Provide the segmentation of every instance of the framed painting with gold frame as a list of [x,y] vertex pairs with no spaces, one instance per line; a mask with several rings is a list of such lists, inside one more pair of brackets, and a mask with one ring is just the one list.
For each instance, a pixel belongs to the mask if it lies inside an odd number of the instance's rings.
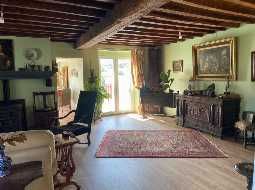
[[195,45],[192,47],[193,55],[193,79],[204,80],[226,80],[227,78],[230,80],[237,80],[237,74],[236,51],[236,38],[226,38],[223,39]]

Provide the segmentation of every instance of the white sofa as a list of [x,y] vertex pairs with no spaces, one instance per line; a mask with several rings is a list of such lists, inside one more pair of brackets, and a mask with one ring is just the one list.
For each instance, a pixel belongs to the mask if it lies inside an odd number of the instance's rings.
[[42,161],[43,171],[43,177],[38,178],[28,185],[26,186],[26,190],[54,190],[53,177],[56,172],[57,168],[56,157],[55,146],[54,135],[50,131],[43,130],[39,130],[35,131],[28,131],[24,132],[28,140],[23,143],[18,143],[14,146],[6,145],[6,154],[12,158],[13,164],[21,163],[25,162],[34,161]]

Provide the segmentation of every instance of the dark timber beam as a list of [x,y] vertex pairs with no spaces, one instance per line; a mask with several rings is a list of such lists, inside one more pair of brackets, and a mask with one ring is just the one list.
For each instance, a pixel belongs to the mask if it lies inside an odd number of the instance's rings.
[[34,19],[41,20],[43,20],[48,19],[49,21],[52,20],[58,22],[64,22],[71,23],[69,22],[77,23],[81,23],[79,24],[86,23],[92,23],[97,22],[101,19],[98,18],[85,16],[68,14],[64,13],[55,12],[53,13],[46,10],[39,10],[29,9],[29,10],[18,7],[4,7],[4,13],[7,14],[12,15],[16,15],[22,18],[22,17],[26,16],[27,17],[34,17]]
[[154,19],[150,18],[144,18],[144,17],[139,20],[139,21],[144,22],[150,23],[153,24],[158,24],[174,26],[184,27],[188,28],[203,29],[214,31],[219,30],[224,30],[227,28],[220,26],[217,27],[211,26],[196,25],[195,23],[190,24],[188,23],[182,23],[174,21],[168,20],[162,20],[155,18]]
[[[179,36],[179,31],[173,30],[174,31],[169,31],[160,29],[146,28],[147,27],[143,28],[133,27],[129,26],[131,27],[127,27],[123,30],[122,31],[130,32],[132,35],[132,31],[145,32],[152,32],[156,34],[160,34],[175,35]],[[197,36],[202,36],[205,34],[203,33],[198,33],[194,34],[193,32],[184,31],[186,32],[182,32],[182,35]]]
[[23,0],[9,0],[6,2],[2,2],[1,5],[5,7],[14,7],[21,8],[29,10],[33,9],[34,10],[42,10],[54,13],[63,13],[73,15],[85,16],[92,17],[100,18],[105,16],[105,11],[101,10],[87,8],[72,6],[68,6],[60,4],[57,5],[59,6],[52,6],[52,4],[47,2],[38,2],[30,0],[31,1]]
[[194,23],[207,26],[221,26],[229,28],[230,27],[239,27],[240,25],[240,23],[236,23],[231,22],[221,21],[210,19],[208,19],[196,16],[197,17],[193,17],[187,14],[178,14],[178,13],[174,11],[171,14],[170,12],[152,11],[147,17],[162,19],[178,21],[184,23]]
[[112,3],[94,1],[80,0],[35,0],[41,2],[45,2],[57,4],[70,5],[79,7],[92,8],[96,9],[109,10],[113,8],[114,4]]
[[231,3],[225,3],[225,6],[221,8],[217,8],[218,6],[222,4],[222,2],[216,1],[213,4],[212,1],[190,0],[186,0],[180,1],[176,0],[172,0],[173,2],[167,4],[161,7],[162,9],[166,9],[172,11],[174,10],[178,13],[188,14],[192,16],[195,15],[199,17],[206,18],[210,19],[211,18],[215,20],[231,22],[246,22],[251,23],[255,22],[255,18],[254,13],[252,14],[242,14],[238,11],[245,9],[236,9],[236,11],[227,11],[230,4]]
[[172,25],[165,25],[145,22],[136,22],[131,25],[131,26],[140,27],[140,26],[150,28],[160,29],[164,30],[168,30],[172,31],[174,30],[182,32],[186,32],[189,31],[195,33],[212,33],[216,30],[211,30],[199,28],[200,29],[196,28],[192,28],[184,26],[178,25],[180,26]]
[[149,14],[153,10],[160,7],[169,2],[169,0],[129,0],[127,1],[122,1],[114,7],[113,11],[106,15],[107,16],[94,26],[89,29],[89,31],[84,34],[77,40],[76,47],[81,49],[90,47],[112,36],[121,30],[135,22],[143,16]]
[[41,33],[41,32],[46,33],[46,32],[48,33],[65,34],[75,35],[79,34],[78,32],[74,32],[63,30],[63,31],[52,29],[38,29],[34,27],[18,28],[20,27],[12,26],[8,26],[8,28],[5,24],[5,26],[1,26],[0,24],[0,30],[6,30],[11,32],[12,31],[19,31],[26,32]]
[[254,18],[255,14],[254,12],[255,8],[255,1],[253,0],[249,1],[237,0],[207,0],[209,1],[201,0],[181,0],[183,1],[177,0],[172,0],[172,2],[176,2],[180,3],[184,5],[187,5],[199,8],[226,14],[231,15],[239,16],[243,17]]

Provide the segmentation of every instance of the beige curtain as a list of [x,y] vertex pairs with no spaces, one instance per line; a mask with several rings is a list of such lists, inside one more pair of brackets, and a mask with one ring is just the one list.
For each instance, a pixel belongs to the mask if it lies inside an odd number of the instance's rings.
[[[144,50],[142,49],[135,49],[131,51],[131,62],[132,78],[134,87],[140,89],[144,86],[144,75],[143,71],[144,57]],[[140,114],[144,116],[145,118],[144,106],[141,102],[141,99],[140,102],[138,109],[138,114]]]
[[134,87],[140,89],[143,87],[144,83],[143,65],[144,63],[144,53],[143,49],[135,49],[131,51],[131,60],[132,78]]

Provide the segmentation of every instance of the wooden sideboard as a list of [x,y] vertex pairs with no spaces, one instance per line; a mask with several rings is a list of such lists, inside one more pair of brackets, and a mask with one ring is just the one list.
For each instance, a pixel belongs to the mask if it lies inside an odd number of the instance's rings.
[[177,95],[176,99],[177,107],[176,116],[177,114],[177,124],[186,127],[200,130],[201,131],[206,132],[221,138],[225,135],[233,135],[234,131],[234,123],[239,120],[240,104],[241,99],[239,95],[232,95],[212,97],[202,96],[197,96]]

